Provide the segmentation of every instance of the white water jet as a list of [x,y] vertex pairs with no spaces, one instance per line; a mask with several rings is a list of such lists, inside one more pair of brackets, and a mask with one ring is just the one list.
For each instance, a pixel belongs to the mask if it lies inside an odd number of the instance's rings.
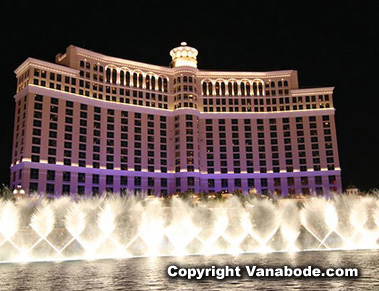
[[188,246],[193,239],[197,237],[201,230],[198,226],[195,225],[193,221],[197,217],[194,217],[194,209],[180,199],[175,199],[172,203],[172,207],[170,208],[171,214],[171,219],[169,224],[164,228],[164,233],[169,240],[173,245],[173,254],[179,256],[187,255],[190,253],[187,249]]
[[287,243],[288,251],[296,251],[300,249],[296,245],[296,241],[301,232],[300,229],[300,222],[299,209],[297,205],[296,201],[288,200],[280,201],[281,211],[280,216],[281,214],[281,219],[280,232],[282,236]]
[[268,199],[240,199],[236,197],[230,198],[223,202],[211,201],[198,206],[178,198],[169,200],[158,199],[146,200],[133,197],[93,198],[73,201],[66,197],[50,201],[43,199],[25,200],[18,204],[6,201],[0,201],[0,261],[21,261],[115,258],[135,256],[153,256],[170,255],[179,256],[195,254],[238,254],[248,252],[292,251],[332,249],[355,249],[378,248],[379,230],[379,201],[371,197],[337,197],[332,200],[310,199],[304,203],[293,200],[281,200],[274,202]]
[[260,246],[259,250],[265,252],[271,251],[269,244],[269,242],[273,237],[278,230],[280,226],[280,211],[270,200],[264,199],[266,200],[257,200],[255,201],[253,210],[251,211],[252,227],[249,233],[259,244]]
[[86,223],[86,216],[83,210],[83,206],[79,203],[74,203],[68,210],[65,219],[65,225],[66,229],[70,232],[74,239],[80,238],[79,237],[79,235],[84,231]]
[[31,219],[31,221],[30,225],[37,234],[42,238],[44,238],[48,236],[53,229],[54,227],[55,220],[55,216],[53,211],[51,205],[44,201],[36,210]]
[[1,202],[0,209],[0,232],[3,237],[7,240],[9,241],[13,236],[18,231],[20,226],[19,223],[19,210],[14,203],[10,202],[12,201],[8,201],[6,202]]
[[161,201],[157,200],[152,201],[148,201],[148,202],[142,213],[141,220],[141,227],[138,235],[145,243],[147,247],[147,255],[152,256],[158,256],[160,253],[160,246],[163,240],[165,235],[164,230],[165,232],[164,210]]

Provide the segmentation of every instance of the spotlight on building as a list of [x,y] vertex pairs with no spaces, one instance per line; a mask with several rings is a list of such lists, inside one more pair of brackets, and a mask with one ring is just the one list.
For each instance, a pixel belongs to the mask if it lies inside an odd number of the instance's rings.
[[13,191],[13,198],[16,202],[26,197],[25,189],[24,191],[21,187],[21,185],[17,185],[17,189],[16,187]]

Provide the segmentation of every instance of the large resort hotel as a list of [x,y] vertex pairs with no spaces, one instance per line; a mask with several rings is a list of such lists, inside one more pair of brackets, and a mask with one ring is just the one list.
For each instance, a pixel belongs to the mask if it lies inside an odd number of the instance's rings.
[[170,51],[172,59],[169,67],[153,65],[112,57],[74,46],[69,46],[64,54],[57,54],[55,64],[29,57],[14,71],[17,76],[17,92],[15,96],[15,116],[10,185],[12,189],[21,188],[28,193],[37,192],[57,196],[72,193],[89,196],[100,195],[106,191],[123,194],[140,192],[158,196],[188,191],[197,193],[226,191],[245,193],[252,189],[261,194],[275,193],[281,196],[292,194],[311,194],[324,195],[342,191],[333,104],[333,87],[299,89],[297,70],[258,72],[210,71],[197,69],[198,51],[184,43]]

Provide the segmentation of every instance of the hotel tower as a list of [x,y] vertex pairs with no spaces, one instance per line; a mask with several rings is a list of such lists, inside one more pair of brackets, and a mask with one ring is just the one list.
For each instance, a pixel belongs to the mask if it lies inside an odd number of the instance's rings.
[[275,193],[285,196],[289,194],[325,194],[342,191],[333,104],[333,87],[299,89],[297,71],[289,70],[258,72],[211,71],[198,69],[197,62],[198,51],[184,43],[170,51],[172,60],[169,67],[147,64],[109,56],[71,45],[64,54],[58,54],[54,63],[28,57],[15,71],[17,78],[17,92],[15,98],[14,134],[11,167],[11,189],[22,188],[28,193],[36,191],[50,195],[73,193],[81,195],[97,195],[106,191],[121,193],[145,191],[149,194],[164,195],[190,190],[196,192],[240,191],[244,193],[253,188],[261,194]]

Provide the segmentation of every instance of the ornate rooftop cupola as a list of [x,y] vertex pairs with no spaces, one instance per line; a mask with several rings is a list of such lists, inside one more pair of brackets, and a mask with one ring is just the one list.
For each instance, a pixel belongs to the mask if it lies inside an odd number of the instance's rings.
[[171,66],[174,68],[177,67],[190,67],[197,68],[197,59],[198,51],[194,48],[187,46],[187,42],[181,42],[180,46],[175,48],[170,51],[170,54],[172,58]]

